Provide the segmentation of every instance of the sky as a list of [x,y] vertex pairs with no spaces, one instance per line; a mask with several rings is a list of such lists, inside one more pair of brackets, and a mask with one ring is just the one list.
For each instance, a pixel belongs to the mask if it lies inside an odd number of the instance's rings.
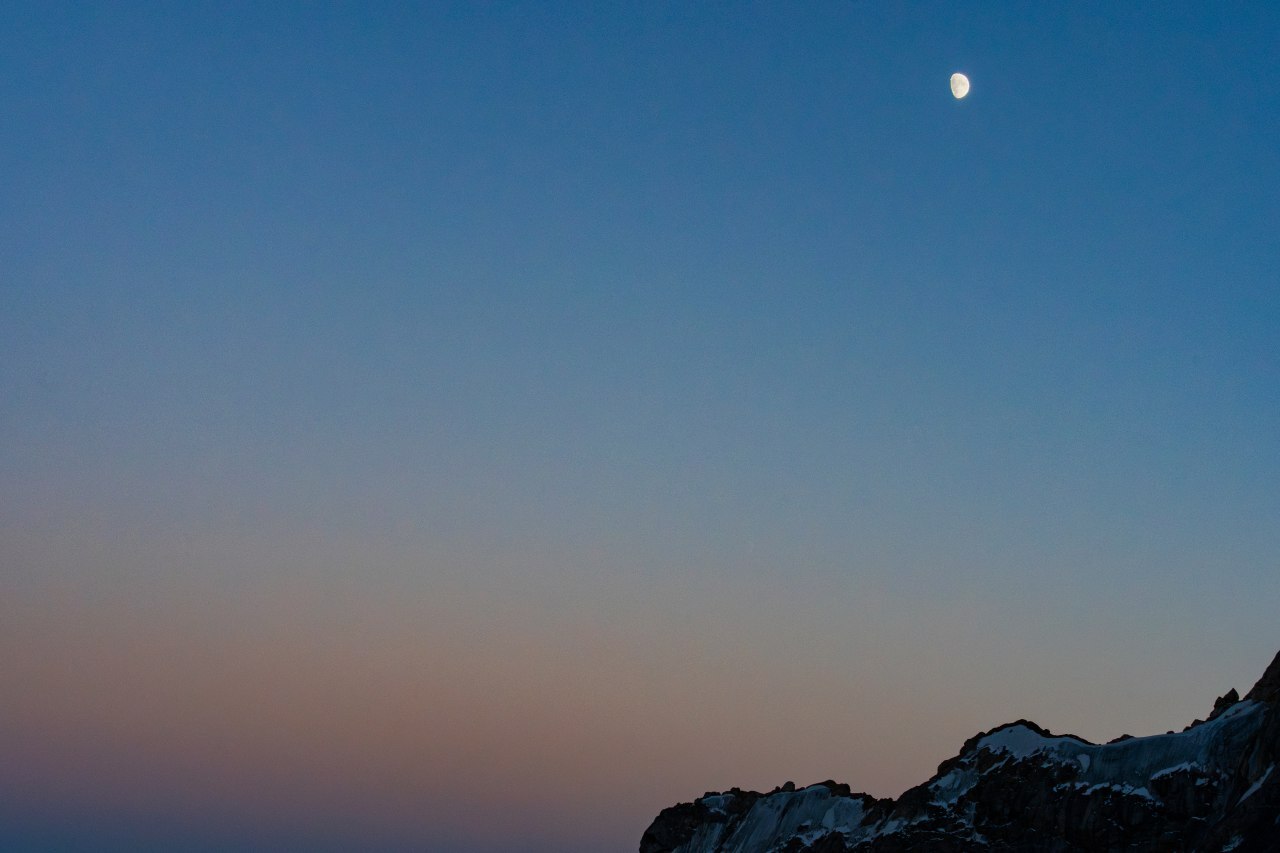
[[[0,11],[0,846],[7,850],[327,850],[573,853],[632,850],[660,809],[711,790],[836,780],[884,797],[923,781],[972,734],[1019,717],[1096,740],[1181,729],[1229,688],[1248,689],[1280,647],[1280,290],[1280,7],[1266,3],[442,2],[424,3],[3,3]],[[969,97],[951,98],[954,71],[971,77]]]

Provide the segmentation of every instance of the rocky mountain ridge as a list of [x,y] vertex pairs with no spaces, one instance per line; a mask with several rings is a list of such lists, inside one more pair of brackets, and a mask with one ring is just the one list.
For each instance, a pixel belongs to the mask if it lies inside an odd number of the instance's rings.
[[1242,700],[1234,689],[1218,699],[1206,721],[1197,720],[1180,732],[1141,738],[1125,736],[1103,745],[1069,735],[1056,735],[1024,719],[970,737],[956,756],[943,762],[931,779],[893,799],[878,799],[830,781],[798,789],[790,783],[765,794],[733,788],[665,809],[642,836],[639,853],[865,853],[984,851],[1193,851],[1280,852],[1280,686],[1280,653]]

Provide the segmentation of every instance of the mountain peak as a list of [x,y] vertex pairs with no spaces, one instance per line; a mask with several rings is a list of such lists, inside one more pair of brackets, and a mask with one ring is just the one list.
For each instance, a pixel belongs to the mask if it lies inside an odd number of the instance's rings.
[[1246,700],[1265,702],[1276,704],[1280,697],[1280,652],[1275,657],[1262,676],[1246,696]]
[[934,777],[893,800],[880,800],[829,780],[800,789],[790,783],[763,794],[735,789],[664,810],[643,835],[641,853],[882,853],[982,849],[996,851],[1123,849],[1133,851],[1277,851],[1280,807],[1280,687],[1280,653],[1243,701],[1233,689],[1216,701],[1212,715],[1181,732],[1147,737],[1122,737],[1102,746],[1070,734],[1057,735],[1026,719],[1002,725],[967,739],[957,755],[941,763]]

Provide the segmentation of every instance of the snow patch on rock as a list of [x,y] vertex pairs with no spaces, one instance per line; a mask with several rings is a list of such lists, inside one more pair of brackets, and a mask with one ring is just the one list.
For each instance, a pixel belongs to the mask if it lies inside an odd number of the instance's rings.
[[1243,794],[1238,802],[1243,802],[1248,799],[1260,789],[1270,776],[1272,772],[1275,768],[1275,764],[1271,764],[1257,781]]

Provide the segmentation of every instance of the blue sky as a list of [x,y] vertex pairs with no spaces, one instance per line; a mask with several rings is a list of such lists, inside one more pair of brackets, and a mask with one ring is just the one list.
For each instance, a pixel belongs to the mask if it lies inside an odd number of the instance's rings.
[[[1280,273],[1280,13],[1264,4],[822,4],[9,4],[0,38],[0,583],[24,638],[28,682],[8,685],[51,704],[93,703],[93,685],[37,677],[80,647],[71,621],[86,614],[121,645],[264,631],[343,685],[352,675],[325,656],[333,625],[395,624],[396,654],[356,631],[351,647],[383,649],[422,690],[397,709],[432,708],[445,689],[411,660],[411,648],[463,630],[486,677],[503,670],[524,641],[531,673],[570,649],[605,649],[570,672],[563,696],[529,690],[549,739],[576,720],[572,697],[610,679],[647,686],[629,712],[661,705],[694,736],[712,713],[683,689],[725,670],[725,644],[758,687],[725,682],[728,703],[799,692],[875,722],[896,758],[853,736],[832,760],[827,730],[724,764],[715,742],[662,772],[661,751],[631,743],[621,714],[609,766],[573,765],[547,785],[639,786],[635,807],[573,837],[575,816],[545,830],[555,850],[639,837],[646,815],[711,787],[775,785],[812,767],[879,794],[895,794],[976,730],[1042,707],[1063,717],[1037,721],[1098,737],[1185,723],[1228,686],[1247,687],[1278,646],[1271,605],[1280,591],[1277,329]],[[91,718],[42,728],[18,716],[0,721],[0,743],[100,733]],[[390,815],[375,832],[466,837],[443,816],[420,826]],[[857,704],[889,682],[912,710],[880,713]],[[488,760],[475,744],[457,754],[453,777]],[[957,69],[972,78],[972,94],[956,102],[946,84]],[[136,676],[183,696],[184,675]],[[817,636],[831,644],[818,663],[795,663]],[[767,714],[742,737],[778,741]],[[424,765],[416,789],[429,796],[440,770]],[[682,669],[674,681],[645,669],[658,660]],[[488,703],[481,685],[457,702]]]

